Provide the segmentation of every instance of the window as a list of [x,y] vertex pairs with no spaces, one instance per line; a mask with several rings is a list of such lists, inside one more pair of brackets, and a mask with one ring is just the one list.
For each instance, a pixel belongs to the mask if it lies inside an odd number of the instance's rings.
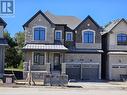
[[82,36],[83,40],[82,38],[83,43],[94,43],[94,32],[92,31],[84,31]]
[[38,40],[45,41],[45,28],[39,27],[35,28],[34,29],[34,40]]
[[123,33],[117,35],[117,44],[120,45],[127,45],[127,34],[121,34]]
[[43,65],[44,63],[44,53],[35,53],[34,51],[34,63],[39,65]]
[[62,38],[62,31],[55,31],[55,40],[61,40]]
[[72,32],[66,32],[66,41],[72,41],[73,40],[73,36]]

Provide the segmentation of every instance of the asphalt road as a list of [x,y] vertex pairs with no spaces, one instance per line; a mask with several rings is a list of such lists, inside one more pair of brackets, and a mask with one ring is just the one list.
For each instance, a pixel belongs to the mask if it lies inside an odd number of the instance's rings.
[[127,90],[121,89],[93,89],[77,88],[73,89],[69,88],[49,88],[51,87],[47,88],[49,87],[45,88],[44,87],[36,88],[6,88],[8,87],[4,88],[1,87],[0,90],[0,95],[127,95]]

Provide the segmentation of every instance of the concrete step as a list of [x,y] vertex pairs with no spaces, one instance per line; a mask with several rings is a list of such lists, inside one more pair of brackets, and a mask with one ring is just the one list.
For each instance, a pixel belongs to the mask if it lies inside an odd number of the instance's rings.
[[61,74],[60,71],[51,71],[51,74],[54,75],[60,75]]

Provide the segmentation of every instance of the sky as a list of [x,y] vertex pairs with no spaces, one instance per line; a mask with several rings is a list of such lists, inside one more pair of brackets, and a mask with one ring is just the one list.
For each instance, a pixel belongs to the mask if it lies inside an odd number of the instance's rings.
[[120,18],[124,18],[127,19],[127,0],[15,0],[15,13],[13,17],[2,16],[2,17],[7,23],[6,31],[7,29],[11,36],[14,36],[16,32],[19,32],[24,31],[22,25],[32,17],[37,11],[42,10],[42,12],[48,11],[47,10],[56,15],[62,15],[75,16],[81,19],[81,20],[85,19],[86,16],[90,15],[100,26],[104,26],[106,24],[110,21]]

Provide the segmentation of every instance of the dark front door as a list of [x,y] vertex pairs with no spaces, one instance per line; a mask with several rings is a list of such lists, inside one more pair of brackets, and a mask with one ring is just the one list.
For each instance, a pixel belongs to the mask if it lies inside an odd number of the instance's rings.
[[60,58],[60,54],[58,53],[54,53],[54,70],[56,71],[60,71],[61,69]]

